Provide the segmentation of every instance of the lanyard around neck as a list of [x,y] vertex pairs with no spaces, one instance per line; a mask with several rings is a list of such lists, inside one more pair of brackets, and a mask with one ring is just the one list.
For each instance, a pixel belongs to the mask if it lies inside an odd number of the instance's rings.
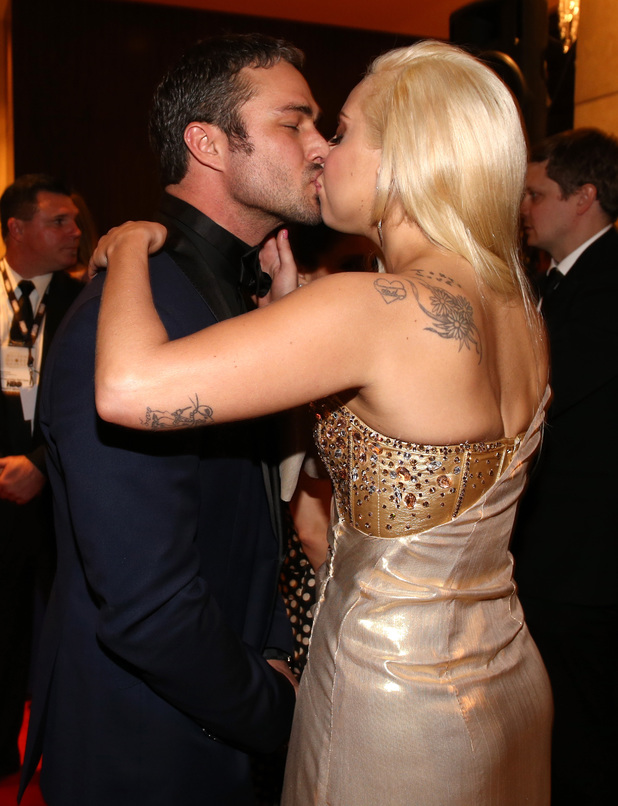
[[[35,344],[46,309],[47,300],[51,284],[49,283],[38,306],[36,315],[34,317],[32,326],[23,343],[23,346],[31,347]],[[11,283],[10,279],[6,270],[5,259],[0,260],[0,270],[5,289],[14,315],[19,311],[20,306]]]

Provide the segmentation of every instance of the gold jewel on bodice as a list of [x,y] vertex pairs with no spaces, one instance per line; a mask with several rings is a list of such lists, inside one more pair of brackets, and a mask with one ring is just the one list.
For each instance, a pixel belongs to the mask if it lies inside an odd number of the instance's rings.
[[399,537],[403,535],[419,533],[448,522],[477,502],[497,481],[509,465],[523,435],[494,441],[442,446],[419,445],[384,436],[370,428],[338,401],[332,398],[313,404],[316,417],[315,434],[318,450],[331,476],[339,516],[361,532],[378,537]]

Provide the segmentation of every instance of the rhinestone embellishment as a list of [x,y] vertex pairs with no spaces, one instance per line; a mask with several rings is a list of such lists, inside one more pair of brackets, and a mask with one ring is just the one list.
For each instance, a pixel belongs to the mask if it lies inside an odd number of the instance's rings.
[[495,484],[509,465],[519,442],[507,439],[490,442],[442,446],[417,445],[387,437],[371,429],[335,399],[327,399],[313,405],[316,416],[315,437],[318,450],[331,476],[339,516],[360,531],[378,537],[393,538],[421,532],[449,521],[471,506]]

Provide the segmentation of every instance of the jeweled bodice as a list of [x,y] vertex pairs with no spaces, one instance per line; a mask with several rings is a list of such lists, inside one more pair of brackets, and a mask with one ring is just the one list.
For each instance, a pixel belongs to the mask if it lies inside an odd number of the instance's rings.
[[418,533],[448,522],[477,502],[497,481],[509,465],[523,437],[506,438],[490,442],[465,443],[445,446],[420,445],[387,437],[373,430],[335,399],[328,399],[314,404],[316,417],[315,436],[319,452],[331,476],[339,516],[363,533],[379,537],[395,537]]

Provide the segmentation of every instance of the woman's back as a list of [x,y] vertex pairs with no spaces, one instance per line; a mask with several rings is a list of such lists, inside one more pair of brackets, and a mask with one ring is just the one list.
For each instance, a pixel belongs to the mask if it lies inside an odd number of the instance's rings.
[[403,272],[353,278],[357,288],[350,288],[350,299],[364,300],[364,316],[359,318],[357,337],[361,358],[371,378],[360,392],[342,396],[351,410],[376,430],[399,439],[424,444],[445,444],[512,437],[526,430],[542,398],[547,380],[547,351],[542,339],[542,328],[534,313],[530,324],[522,300],[505,300],[476,281],[473,270],[463,259],[433,250],[433,254],[414,262]]

